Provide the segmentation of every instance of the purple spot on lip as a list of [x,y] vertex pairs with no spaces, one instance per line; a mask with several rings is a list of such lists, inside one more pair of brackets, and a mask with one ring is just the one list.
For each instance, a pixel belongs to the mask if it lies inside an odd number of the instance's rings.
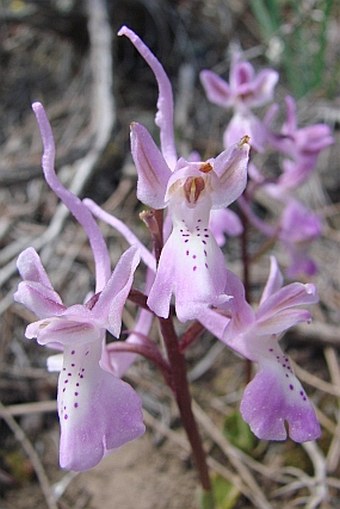
[[202,240],[202,242],[205,246],[207,244],[205,240]]
[[187,239],[183,241],[186,243],[189,242],[189,239]]
[[74,408],[78,408],[79,404],[78,406],[78,403],[74,403]]
[[71,355],[74,355],[75,354],[75,350],[72,350],[71,353]]
[[294,390],[294,386],[291,384],[290,383],[289,388],[290,390]]
[[208,265],[209,264],[205,263],[205,266],[208,270]]
[[186,253],[187,257],[189,254],[189,250],[187,250]]
[[68,419],[68,415],[66,413],[64,416],[65,421],[66,420]]
[[192,258],[195,259],[198,257],[195,255],[193,255]]
[[193,269],[193,271],[196,271],[197,270],[197,266],[194,266]]

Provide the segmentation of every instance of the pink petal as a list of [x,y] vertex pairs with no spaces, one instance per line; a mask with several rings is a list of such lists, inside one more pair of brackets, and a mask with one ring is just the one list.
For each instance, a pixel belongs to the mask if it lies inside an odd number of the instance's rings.
[[17,267],[22,279],[25,281],[29,281],[39,283],[49,289],[53,291],[53,287],[47,274],[43,266],[40,258],[38,254],[33,247],[29,247],[22,252],[18,257],[17,262]]
[[272,255],[270,258],[271,265],[270,266],[270,272],[264,289],[260,301],[260,305],[265,301],[273,294],[277,292],[282,286],[283,282],[283,277],[280,271],[276,258]]
[[18,288],[14,295],[14,300],[19,303],[23,304],[26,308],[30,310],[40,318],[46,318],[52,315],[60,315],[66,309],[61,300],[60,296],[52,289],[37,282],[24,281],[19,283]]
[[37,338],[38,343],[42,345],[56,344],[65,346],[82,344],[99,340],[101,333],[101,329],[96,324],[91,322],[91,318],[85,319],[76,315],[72,316],[62,316],[49,318],[37,321],[32,323],[27,326],[25,334],[28,339]]
[[240,339],[240,336],[251,327],[255,327],[255,315],[252,308],[245,299],[245,289],[240,279],[232,272],[228,270],[227,275],[226,291],[232,298],[228,305],[231,318],[220,339],[225,343],[236,351],[246,356],[244,349],[244,341]]
[[250,111],[236,111],[225,130],[223,136],[223,145],[227,148],[236,143],[245,136],[249,136],[249,144],[258,152],[263,153],[268,142],[268,130],[266,125],[256,116]]
[[254,68],[249,62],[243,61],[239,61],[237,54],[233,59],[230,71],[230,86],[235,94],[237,93],[242,86],[250,84],[254,78],[255,74]]
[[[312,304],[318,302],[318,297],[315,286],[311,284],[292,283],[279,290],[262,303],[256,314],[259,327],[266,327],[271,323],[277,327],[280,327],[280,320],[287,320],[291,311],[292,314],[292,319],[299,317],[298,310],[292,308],[298,306]],[[284,331],[284,327],[280,329]],[[277,332],[278,328],[274,331]]]
[[159,94],[157,104],[158,109],[155,120],[156,124],[160,129],[161,152],[170,168],[173,169],[177,160],[174,135],[173,116],[173,97],[171,84],[168,77],[165,72],[163,67],[156,57],[137,35],[131,30],[124,25],[118,32],[119,36],[124,35],[129,38],[132,43],[153,71],[158,84]]
[[119,447],[125,443],[142,435],[145,430],[142,416],[140,399],[133,389],[129,385],[101,369],[99,365],[101,347],[100,342],[96,345],[86,345],[65,348],[63,368],[59,377],[58,390],[58,409],[61,428],[60,447],[60,464],[62,468],[78,471],[83,471],[93,467],[111,450]]
[[220,247],[225,244],[226,240],[225,236],[238,236],[242,233],[243,227],[241,221],[237,215],[232,210],[228,209],[213,209],[210,214],[209,227],[215,238],[217,243]]
[[121,326],[121,319],[123,308],[132,285],[134,273],[140,260],[139,251],[135,246],[132,246],[122,255],[120,259],[104,289],[100,295],[92,310],[95,317],[104,323],[106,322],[108,330],[116,337],[119,337]]
[[241,404],[241,415],[250,426],[255,435],[260,439],[273,440],[284,440],[287,436],[286,423],[288,427],[288,434],[295,442],[303,442],[317,439],[320,435],[320,427],[316,417],[315,412],[300,383],[292,372],[289,361],[279,348],[275,347],[269,349],[270,359],[260,360],[260,370],[255,377],[245,389]]
[[137,188],[137,196],[140,201],[145,204],[156,209],[161,209],[165,207],[164,198],[168,181],[171,175],[171,172],[164,159],[161,153],[148,132],[142,125],[135,123],[131,125],[131,148],[132,154],[137,170],[138,175]]
[[262,318],[258,318],[257,322],[256,333],[260,335],[273,334],[277,334],[285,331],[291,327],[299,323],[304,322],[311,322],[311,314],[308,310],[294,309],[284,309],[275,314],[267,314],[269,315]]
[[257,107],[262,106],[273,100],[274,90],[279,78],[279,74],[275,70],[269,69],[264,69],[259,72],[255,78],[252,83],[252,93],[247,101],[247,97],[244,102],[250,107]]
[[204,304],[209,305],[219,304],[223,300],[229,299],[225,294],[225,264],[223,255],[217,245],[213,236],[198,216],[194,231],[188,229],[184,218],[181,225],[176,225],[162,251],[155,280],[150,292],[148,300],[149,307],[159,316],[166,318],[169,313],[171,294],[175,296],[176,312],[179,320],[184,321],[196,318],[198,308]]
[[227,206],[238,198],[244,190],[247,182],[247,168],[250,148],[246,140],[241,140],[241,141],[221,153],[214,161],[214,170],[219,178],[218,182],[219,186],[218,189],[214,189],[212,194],[213,204],[213,208],[221,208]]
[[200,79],[203,87],[209,100],[213,103],[224,108],[229,107],[233,105],[233,97],[230,90],[228,83],[213,72],[208,70],[205,70],[200,73]]

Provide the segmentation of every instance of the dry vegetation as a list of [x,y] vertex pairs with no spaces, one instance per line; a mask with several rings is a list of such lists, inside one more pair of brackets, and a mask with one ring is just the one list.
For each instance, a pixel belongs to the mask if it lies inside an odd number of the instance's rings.
[[[81,196],[89,196],[126,222],[140,235],[147,234],[136,218],[139,207],[135,197],[136,178],[128,150],[128,124],[138,119],[152,128],[156,91],[153,77],[129,45],[114,36],[122,22],[134,28],[159,57],[174,82],[177,105],[176,122],[182,154],[194,148],[206,155],[213,155],[220,146],[224,114],[206,102],[196,76],[199,70],[213,67],[222,74],[228,70],[228,44],[240,43],[257,66],[265,63],[256,23],[244,1],[197,1],[109,0],[110,27],[97,31],[95,11],[100,1],[59,0],[22,2],[2,0],[0,10],[2,75],[0,85],[1,126],[0,189],[0,288],[1,335],[0,350],[0,498],[0,509],[46,508],[77,509],[119,508],[195,509],[195,473],[191,465],[188,445],[180,428],[176,408],[154,369],[145,360],[134,365],[127,377],[142,395],[149,435],[107,458],[99,467],[85,474],[62,473],[57,467],[58,431],[55,404],[56,375],[45,372],[46,351],[24,338],[24,326],[33,318],[28,311],[11,301],[18,282],[15,265],[17,254],[31,244],[39,251],[57,291],[63,295],[66,303],[80,302],[92,286],[92,256],[82,229],[71,219],[46,186],[40,171],[41,144],[29,103],[38,98],[46,105],[55,134],[58,151],[58,173],[65,184]],[[232,482],[229,508],[335,508],[340,506],[340,370],[338,361],[340,341],[338,324],[340,316],[340,210],[339,149],[335,145],[320,159],[317,175],[306,191],[311,205],[325,217],[325,233],[313,250],[320,269],[315,281],[320,293],[320,304],[314,308],[314,324],[298,328],[285,339],[285,346],[298,365],[296,371],[315,404],[324,431],[321,441],[303,446],[287,443],[258,443],[244,430],[247,443],[238,449],[240,434],[235,418],[245,377],[245,364],[207,335],[190,350],[188,357],[197,419],[201,427],[212,473]],[[339,98],[319,94],[299,101],[301,122],[325,121],[331,124],[339,141],[340,107]],[[125,244],[112,229],[104,227],[115,264]],[[264,261],[251,272],[254,291],[264,281],[268,264]],[[237,242],[228,245],[231,268],[240,271]],[[133,307],[124,316],[126,329],[133,326]],[[332,30],[339,31],[339,20],[334,16]],[[227,421],[234,433],[222,433]],[[280,96],[288,91],[281,83]]]

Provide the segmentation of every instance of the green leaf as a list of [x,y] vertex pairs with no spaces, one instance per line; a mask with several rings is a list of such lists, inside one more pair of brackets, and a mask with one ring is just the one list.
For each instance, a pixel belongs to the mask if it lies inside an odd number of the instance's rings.
[[241,450],[245,452],[251,452],[254,448],[256,446],[257,440],[253,433],[251,431],[248,425],[242,418],[239,412],[236,411],[231,414],[227,416],[224,422],[223,432],[229,442]]
[[277,21],[276,17],[277,15],[273,6],[269,4],[269,9],[264,0],[251,0],[250,5],[254,15],[263,33],[265,39],[269,40],[278,29]]
[[233,484],[222,477],[217,475],[212,478],[212,482],[213,490],[215,498],[215,505],[216,509],[230,509],[234,508],[240,496],[240,491]]
[[212,491],[208,491],[200,490],[199,499],[199,509],[233,509],[239,498],[241,493],[233,484],[221,476],[217,474],[212,477],[211,481],[212,485]]
[[215,504],[215,499],[213,489],[212,491],[208,491],[201,489],[199,495],[199,508],[202,509],[217,509],[217,508]]

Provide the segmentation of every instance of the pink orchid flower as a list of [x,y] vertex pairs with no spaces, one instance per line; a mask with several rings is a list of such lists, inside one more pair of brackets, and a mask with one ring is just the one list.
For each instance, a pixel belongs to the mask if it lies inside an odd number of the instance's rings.
[[233,110],[233,116],[225,131],[223,136],[224,146],[229,146],[240,138],[245,135],[250,135],[252,145],[258,151],[263,151],[267,141],[267,130],[266,126],[257,116],[252,113],[252,109],[266,104],[272,100],[275,87],[279,77],[277,71],[270,69],[264,69],[257,74],[252,65],[248,62],[240,60],[239,57],[234,57],[231,64],[229,84],[215,73],[206,69],[200,73],[201,82],[209,100],[220,107]]
[[290,278],[305,275],[313,276],[317,271],[317,267],[315,263],[308,254],[308,249],[313,241],[322,235],[322,225],[320,217],[296,200],[291,199],[286,204],[281,217],[279,233],[279,238],[288,253],[290,262],[288,267],[287,274]]
[[131,287],[134,273],[140,258],[137,248],[133,246],[125,252],[111,275],[109,255],[104,240],[92,215],[82,202],[62,185],[55,173],[54,166],[55,147],[51,128],[41,103],[35,103],[33,107],[41,132],[44,148],[42,164],[46,181],[77,219],[87,232],[94,256],[96,272],[96,292],[86,303],[66,307],[53,287],[34,248],[28,248],[18,257],[17,266],[22,279],[14,296],[15,300],[34,312],[39,320],[27,326],[26,338],[36,338],[38,343],[62,351],[62,363],[58,386],[58,411],[61,429],[60,446],[60,464],[63,468],[80,471],[94,467],[108,452],[143,434],[145,429],[143,422],[140,399],[132,387],[107,370],[107,352],[105,348],[105,336],[107,330],[117,338],[120,333],[123,307]]
[[272,256],[270,273],[256,313],[245,300],[243,284],[233,273],[228,272],[226,291],[234,297],[225,308],[229,317],[209,309],[201,314],[200,321],[230,348],[258,365],[258,371],[254,378],[246,387],[241,402],[241,414],[258,438],[269,440],[285,440],[288,434],[296,443],[317,439],[320,435],[320,427],[313,408],[304,390],[293,372],[289,358],[281,349],[278,342],[285,331],[297,323],[311,320],[310,312],[299,307],[309,304],[315,303],[318,299],[314,285],[310,284],[294,283],[282,287],[282,277],[275,258]]
[[127,36],[153,70],[159,86],[158,110],[156,116],[156,123],[160,129],[160,151],[148,131],[141,125],[135,122],[131,127],[131,137],[132,155],[138,172],[137,197],[145,204],[155,209],[163,209],[168,207],[172,222],[172,231],[164,246],[160,257],[155,279],[149,293],[148,306],[159,316],[166,318],[169,314],[171,296],[175,296],[176,313],[179,320],[184,321],[195,318],[202,305],[218,305],[229,298],[224,292],[225,282],[224,258],[209,227],[210,210],[226,207],[240,196],[246,185],[249,148],[247,137],[223,152],[217,157],[204,162],[200,161],[188,161],[183,158],[178,159],[174,142],[172,89],[168,78],[160,63],[134,32],[123,26],[118,34]]
[[[279,133],[269,132],[270,142],[273,147],[289,157],[283,161],[283,172],[276,185],[283,190],[292,189],[306,181],[316,164],[318,156],[322,150],[333,143],[334,141],[330,128],[325,124],[315,124],[301,128],[298,127],[296,109],[296,101],[288,95],[285,99],[286,107],[286,119]],[[278,111],[278,107],[275,103],[270,109],[267,116],[266,123],[269,124],[277,115]]]
[[144,433],[145,428],[142,419],[140,398],[129,385],[102,368],[103,358],[105,354],[105,335],[107,330],[118,338],[120,332],[122,310],[132,283],[134,271],[139,261],[139,256],[135,248],[131,247],[121,258],[102,292],[96,294],[85,304],[66,307],[59,296],[54,290],[37,254],[32,247],[27,249],[18,257],[17,266],[22,279],[14,298],[33,312],[41,319],[27,326],[25,336],[30,339],[35,337],[40,344],[63,351],[63,362],[58,383],[58,411],[61,429],[60,446],[60,465],[64,468],[79,471],[89,469],[96,465],[109,450],[116,448]]

